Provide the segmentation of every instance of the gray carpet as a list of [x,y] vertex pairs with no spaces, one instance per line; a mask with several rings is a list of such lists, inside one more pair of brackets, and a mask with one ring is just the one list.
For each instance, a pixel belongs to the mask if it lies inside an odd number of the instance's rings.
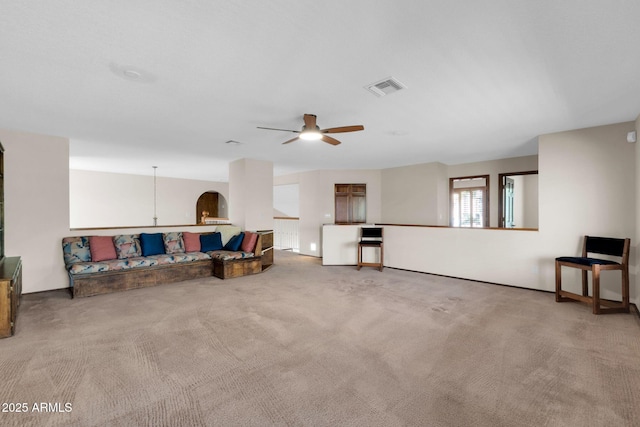
[[[19,313],[17,335],[0,341],[0,402],[27,403],[28,413],[0,413],[0,425],[31,426],[171,426],[227,425],[256,426],[280,425],[345,426],[623,426],[640,425],[640,322],[637,314],[593,316],[587,306],[577,303],[556,304],[552,294],[401,271],[321,266],[318,259],[276,251],[276,266],[263,274],[224,281],[213,278],[73,300],[63,290],[25,296]],[[33,405],[43,402],[54,412],[33,412]],[[71,404],[71,412],[64,412],[65,403]]]

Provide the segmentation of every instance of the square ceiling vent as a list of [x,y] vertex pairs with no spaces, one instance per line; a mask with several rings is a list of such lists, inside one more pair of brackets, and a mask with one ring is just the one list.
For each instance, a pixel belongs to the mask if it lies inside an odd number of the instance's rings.
[[365,86],[365,88],[376,96],[381,97],[398,91],[406,88],[406,86],[393,77],[389,77],[374,83]]

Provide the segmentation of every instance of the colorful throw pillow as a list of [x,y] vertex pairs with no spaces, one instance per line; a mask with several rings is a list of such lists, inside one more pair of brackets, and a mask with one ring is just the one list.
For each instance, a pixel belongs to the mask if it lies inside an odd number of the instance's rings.
[[190,252],[201,252],[200,233],[183,232],[183,239],[185,252],[189,253]]
[[169,233],[165,233],[163,236],[165,253],[170,254],[184,253],[185,249],[183,239],[183,232],[171,232]]
[[244,237],[244,232],[242,232],[232,237],[229,241],[224,247],[223,249],[225,250],[232,251],[237,251],[239,250]]
[[140,245],[139,236],[137,235],[117,235],[113,237],[114,246],[115,244],[117,254],[119,259],[125,259],[142,256]]
[[67,237],[63,238],[62,242],[64,261],[67,266],[80,262],[91,262],[91,255],[89,245],[89,237],[83,236],[79,236],[77,237]]
[[201,252],[207,252],[217,250],[221,250],[223,247],[221,234],[217,232],[210,234],[200,234]]
[[113,260],[117,258],[116,250],[112,236],[89,236],[89,245],[91,256],[91,261],[96,262],[108,260]]
[[142,252],[142,256],[150,256],[154,255],[165,254],[165,250],[163,237],[163,233],[140,233],[140,240]]
[[246,252],[250,252],[250,253],[254,252],[255,246],[258,238],[258,234],[256,233],[246,231],[240,247],[241,251]]

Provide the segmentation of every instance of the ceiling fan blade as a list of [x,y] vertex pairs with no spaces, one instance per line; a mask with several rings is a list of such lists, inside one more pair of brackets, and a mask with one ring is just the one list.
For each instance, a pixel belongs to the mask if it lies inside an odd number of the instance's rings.
[[322,135],[321,139],[325,142],[326,142],[335,146],[341,144],[341,142],[331,137],[326,135]]
[[364,130],[364,126],[360,125],[352,125],[354,126],[349,126],[337,127],[325,129],[320,130],[321,133],[338,133],[349,132],[360,131]]
[[317,126],[316,122],[317,116],[312,114],[304,114],[303,118],[304,120],[305,125],[305,129],[310,130],[314,130],[318,127]]
[[282,143],[283,144],[287,144],[295,141],[299,139],[299,137],[294,137],[296,138],[293,138]]
[[259,126],[256,128],[261,129],[272,130],[281,131],[297,133],[299,133],[301,132],[296,130],[282,129],[277,128],[259,127]]

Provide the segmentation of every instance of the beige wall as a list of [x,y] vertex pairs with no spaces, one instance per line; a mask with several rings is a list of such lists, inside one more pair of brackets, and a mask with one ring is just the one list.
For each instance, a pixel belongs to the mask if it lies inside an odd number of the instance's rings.
[[539,202],[538,175],[523,175],[523,187],[524,187],[522,192],[523,196],[522,206],[524,215],[523,222],[521,227],[526,228],[537,228],[539,223]]
[[231,163],[229,168],[230,220],[235,224],[246,230],[273,230],[273,162],[248,159],[240,159]]
[[441,163],[430,163],[385,169],[381,170],[382,190],[381,196],[382,204],[382,217],[384,222],[398,224],[415,224],[448,225],[448,185],[447,166]]
[[[636,228],[635,199],[635,146],[626,142],[626,133],[634,128],[633,121],[614,125],[543,135],[539,139],[539,231],[529,231],[389,226],[385,228],[385,264],[394,267],[550,291],[554,290],[554,258],[558,256],[579,254],[584,234],[614,237],[634,236]],[[603,297],[620,299],[620,274],[603,274]],[[563,277],[567,286],[578,292],[579,275],[565,270]],[[631,269],[631,300],[638,305],[640,293],[636,279],[635,269]],[[632,244],[632,256],[636,253],[637,239]],[[471,174],[482,173],[481,168]]]
[[7,256],[21,256],[23,264],[23,293],[68,287],[68,280],[63,264],[61,238],[69,233],[69,141],[65,138],[5,130],[0,129],[0,141],[5,149],[5,252]]
[[299,184],[299,198],[300,202],[299,219],[300,254],[316,256],[322,256],[321,247],[322,224],[335,223],[334,194],[334,185],[338,183],[367,183],[367,223],[381,222],[381,170],[322,170],[274,177],[274,185]]
[[[640,246],[640,237],[640,143],[638,142],[629,145],[633,145],[635,153],[634,157],[635,163],[635,204],[629,206],[635,206],[634,212],[636,217],[635,228],[635,234],[632,238],[632,247],[637,250],[631,252],[630,261],[631,274],[636,277],[636,296],[635,301],[636,305],[640,306],[640,279],[638,279],[638,274],[640,274],[640,250],[636,249]],[[634,128],[637,136],[640,136],[640,114],[635,121]]]
[[431,163],[392,168],[382,170],[382,191],[381,195],[382,205],[382,222],[398,224],[449,225],[449,178],[478,175],[490,175],[489,202],[490,226],[498,227],[498,174],[505,173],[538,170],[538,155],[513,158],[456,165],[445,165],[441,163]]
[[[69,170],[70,224],[71,228],[95,227],[149,226],[153,224],[154,206],[153,176],[147,176],[78,170]],[[199,219],[196,215],[196,202],[201,194],[208,191],[217,191],[228,200],[228,183],[161,177],[157,177],[157,211],[158,225],[196,224]]]

